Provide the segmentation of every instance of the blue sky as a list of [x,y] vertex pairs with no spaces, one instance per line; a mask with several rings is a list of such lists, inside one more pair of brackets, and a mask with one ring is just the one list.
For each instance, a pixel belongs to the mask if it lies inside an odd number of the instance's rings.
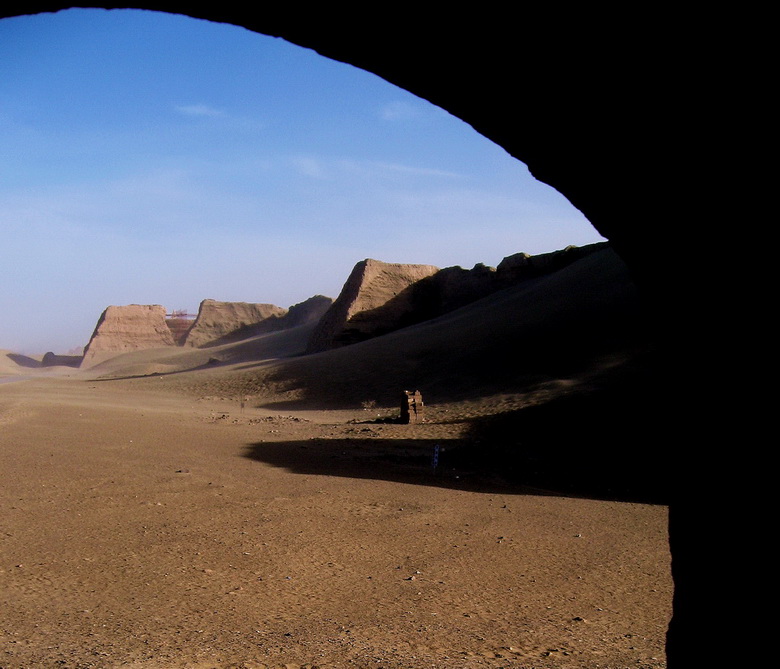
[[111,304],[154,304],[195,312],[201,299],[266,302],[288,307],[318,293],[336,297],[355,262],[370,257],[384,261],[470,267],[479,262],[495,266],[505,256],[522,251],[534,254],[602,240],[586,219],[557,192],[533,179],[524,166],[452,115],[364,71],[320,57],[315,52],[239,28],[170,15],[134,10],[72,10],[0,21],[0,348],[28,353],[63,352],[86,344],[102,309]]

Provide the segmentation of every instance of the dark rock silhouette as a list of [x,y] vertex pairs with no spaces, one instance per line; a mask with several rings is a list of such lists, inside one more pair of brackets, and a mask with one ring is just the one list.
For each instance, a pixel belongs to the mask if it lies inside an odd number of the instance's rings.
[[59,366],[79,367],[83,359],[83,355],[58,355],[48,351],[43,357],[41,361],[41,367]]

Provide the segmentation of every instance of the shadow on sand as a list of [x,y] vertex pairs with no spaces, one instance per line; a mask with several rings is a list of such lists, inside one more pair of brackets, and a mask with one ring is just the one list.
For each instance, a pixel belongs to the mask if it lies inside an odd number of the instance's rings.
[[[672,495],[674,471],[670,469],[669,435],[665,433],[663,384],[653,377],[633,371],[606,378],[588,388],[551,398],[545,402],[490,415],[455,419],[465,426],[460,439],[445,441],[373,438],[370,429],[355,432],[356,438],[325,439],[302,442],[256,443],[248,447],[247,457],[299,473],[367,478],[488,491],[512,489],[582,497],[645,503],[668,504]],[[432,463],[435,444],[441,446],[437,470],[434,474]],[[295,407],[295,403],[277,402],[274,408]],[[439,422],[454,422],[451,418]]]
[[40,368],[42,365],[40,361],[30,357],[24,355],[12,353],[6,353],[7,357],[11,360],[17,365],[21,367],[32,368]]
[[[454,460],[449,456],[461,446],[457,441],[398,440],[375,438],[351,438],[347,439],[312,439],[304,441],[261,442],[248,445],[245,455],[249,458],[299,474],[332,476],[391,481],[412,484],[475,490],[507,489],[512,486],[497,478],[493,480],[486,476],[454,466]],[[435,444],[440,446],[439,466],[434,470],[432,462]]]
[[[260,442],[248,445],[245,454],[248,458],[298,474],[379,480],[480,492],[549,495],[639,503],[668,504],[665,487],[646,472],[627,471],[621,466],[596,466],[583,469],[580,462],[560,463],[558,451],[545,459],[532,452],[519,452],[512,454],[464,440],[418,442],[413,440],[392,440],[368,438],[358,439],[312,439],[304,441]],[[434,449],[437,444],[439,448],[437,468],[433,467]]]
[[[462,438],[449,440],[391,439],[370,436],[371,427],[357,425],[355,438],[315,439],[303,441],[259,442],[247,446],[246,457],[297,473],[383,480],[486,492],[508,492],[556,495],[641,503],[668,504],[671,490],[667,459],[663,455],[663,444],[653,425],[647,422],[647,405],[633,393],[602,392],[591,395],[564,397],[546,404],[464,421],[468,426]],[[434,471],[434,450],[439,445],[437,465]]]
[[106,375],[106,376],[91,379],[90,382],[106,382],[164,377],[168,377],[186,374],[190,372],[213,368],[230,364],[230,363],[211,358],[205,363],[195,366],[183,369],[163,372],[155,371],[143,374]]

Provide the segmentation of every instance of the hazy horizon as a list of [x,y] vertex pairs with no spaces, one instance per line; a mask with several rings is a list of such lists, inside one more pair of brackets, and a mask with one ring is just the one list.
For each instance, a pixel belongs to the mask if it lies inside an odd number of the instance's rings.
[[272,303],[286,308],[319,293],[335,298],[355,263],[369,257],[384,261],[452,266],[494,265],[518,251],[536,254],[604,240],[562,195],[531,177],[526,167],[452,115],[367,72],[321,57],[313,51],[236,27],[148,11],[72,9],[60,13],[0,19],[0,285],[0,348],[26,354],[63,353],[86,344],[102,311],[109,305],[158,304],[195,313],[202,299]]

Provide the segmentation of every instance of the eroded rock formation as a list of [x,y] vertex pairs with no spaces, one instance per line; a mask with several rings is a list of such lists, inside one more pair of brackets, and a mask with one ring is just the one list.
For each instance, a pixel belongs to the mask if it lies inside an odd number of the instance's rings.
[[290,328],[320,320],[332,305],[334,301],[332,298],[321,295],[315,295],[302,302],[290,307],[286,315],[280,321],[284,328]]
[[225,302],[207,299],[201,302],[198,315],[184,342],[184,346],[197,347],[212,346],[240,339],[260,333],[258,326],[270,319],[278,319],[288,314],[286,309],[270,304],[238,302]]
[[438,272],[440,268],[430,265],[387,263],[366,258],[354,267],[339,296],[321,320],[310,341],[307,351],[311,353],[354,343],[398,329],[405,316],[419,310],[414,291],[408,290],[417,282]]
[[606,242],[582,247],[571,246],[559,251],[533,256],[521,253],[507,257],[495,268],[480,264],[469,270],[457,266],[441,269],[428,265],[410,265],[386,263],[371,259],[362,261],[355,266],[340,295],[326,314],[313,334],[307,350],[312,353],[355,343],[443,315],[512,285],[557,271],[594,252],[607,247]]
[[82,366],[90,366],[121,353],[139,350],[171,346],[175,345],[172,334],[166,323],[166,309],[160,305],[135,305],[111,306],[106,308],[100,317],[92,336],[85,350]]
[[217,302],[213,300],[205,300],[201,304],[198,317],[184,340],[184,346],[209,347],[294,327],[319,320],[333,303],[332,298],[316,295],[287,309],[268,304],[261,304],[226,302]]

